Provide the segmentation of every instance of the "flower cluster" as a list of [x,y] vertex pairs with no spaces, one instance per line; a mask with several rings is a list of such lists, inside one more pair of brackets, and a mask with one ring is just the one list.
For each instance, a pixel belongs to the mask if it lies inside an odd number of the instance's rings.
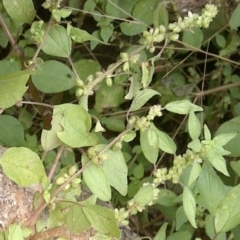
[[173,23],[170,23],[167,28],[165,26],[161,25],[158,27],[154,29],[150,29],[149,31],[144,31],[143,33],[143,37],[141,41],[141,42],[152,54],[155,50],[154,42],[155,43],[159,43],[163,41],[164,39],[168,39],[168,41],[175,41],[179,39],[179,33],[184,30],[186,29],[190,29],[194,27],[202,28],[208,28],[213,19],[217,14],[218,11],[216,6],[212,4],[207,4],[203,10],[202,9],[202,14],[201,16],[195,13],[193,13],[189,11],[187,16],[183,18],[179,17],[178,21]]
[[169,180],[173,182],[171,183],[177,184],[179,181],[180,176],[182,172],[186,167],[190,165],[195,161],[200,162],[198,163],[202,162],[202,161],[199,156],[199,155],[188,149],[186,153],[181,156],[181,155],[176,156],[173,162],[173,165],[168,171],[167,168],[158,169],[154,171],[154,184],[158,185],[162,184],[167,180]]
[[129,216],[129,212],[124,208],[119,209],[115,208],[114,211],[115,218],[117,221],[119,226],[126,226],[130,223],[129,222],[127,219]]
[[[77,169],[78,168],[74,165],[72,166],[68,169],[68,173],[65,173],[61,176],[56,179],[56,183],[57,185],[61,185],[63,184],[71,177],[76,173]],[[71,187],[74,188],[78,187],[81,181],[81,179],[80,178],[76,178],[74,179],[69,183],[65,186],[63,190],[65,191],[71,188]]]
[[140,55],[138,54],[130,56],[129,57],[128,53],[124,52],[120,54],[121,59],[124,61],[122,68],[124,72],[129,72],[129,71],[131,64],[134,64],[138,62]]
[[161,113],[162,108],[161,105],[154,105],[150,107],[149,111],[147,116],[140,117],[136,116],[132,116],[130,119],[129,123],[135,127],[135,130],[140,130],[145,131],[143,130],[148,129],[151,123],[151,121],[153,121],[155,117],[161,117],[162,115],[162,111]]
[[104,153],[103,154],[99,154],[99,151],[94,148],[95,147],[90,147],[89,149],[88,147],[87,154],[88,156],[94,164],[101,165],[104,163],[102,162],[108,158],[108,155]]

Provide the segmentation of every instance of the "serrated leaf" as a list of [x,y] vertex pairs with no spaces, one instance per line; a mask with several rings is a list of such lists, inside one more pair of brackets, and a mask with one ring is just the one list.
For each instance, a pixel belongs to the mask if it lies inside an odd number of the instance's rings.
[[155,131],[149,128],[149,129],[140,132],[140,144],[144,155],[148,161],[154,164],[156,163],[158,156],[159,151],[159,147],[158,136]]
[[31,23],[35,17],[36,14],[32,0],[3,0],[3,3],[4,7],[11,18],[14,22],[20,25],[24,24],[25,23]]
[[240,4],[238,4],[234,11],[233,11],[229,21],[229,24],[232,29],[237,30],[240,25]]
[[143,90],[142,90],[136,93],[136,95],[135,95],[132,103],[130,107],[129,111],[134,111],[139,109],[151,98],[156,95],[160,95],[160,93],[152,89],[145,89]]
[[153,201],[153,190],[154,190],[152,185],[147,185],[142,187],[141,187],[137,193],[135,194],[134,199],[135,203],[141,204],[145,206],[146,205]]
[[189,134],[192,139],[192,140],[197,139],[198,139],[201,133],[201,124],[199,119],[194,112],[195,111],[190,111],[188,121],[188,128]]
[[66,217],[66,225],[68,229],[71,233],[75,233],[84,231],[90,228],[91,227],[91,223],[88,220],[84,213],[83,209],[84,208],[80,205],[73,204],[69,209],[69,210]]
[[205,161],[202,167],[202,171],[201,172],[198,180],[197,185],[200,195],[201,203],[202,203],[204,208],[205,208],[210,212],[213,217],[220,202],[226,193],[224,185],[221,179],[216,173],[211,165],[206,161]]
[[0,163],[2,167],[4,172],[9,178],[20,186],[25,187],[35,184],[38,184],[44,182],[42,181],[46,179],[46,176],[43,164],[38,155],[34,152],[27,148],[21,147],[14,147],[6,150],[0,159]]
[[83,210],[86,216],[94,229],[96,229],[99,233],[108,234],[112,237],[115,238],[119,239],[120,235],[120,231],[116,223],[116,222],[113,211],[111,209],[104,207],[96,205],[88,205],[83,207]]
[[24,130],[23,127],[19,121],[15,118],[9,115],[0,115],[0,142],[5,144],[5,145],[13,147],[22,146],[25,144],[24,134]]
[[103,162],[102,168],[105,175],[110,185],[116,189],[121,195],[125,196],[127,193],[128,185],[127,178],[128,168],[126,164],[126,162],[123,155],[121,151],[117,151],[107,150],[109,151],[105,152],[108,156]]
[[19,101],[21,100],[23,95],[26,91],[27,89],[26,84],[28,80],[30,75],[30,71],[18,71],[20,72],[15,72],[12,74],[4,75],[0,77],[0,89],[4,89],[4,91],[0,91],[0,108],[5,109],[10,107],[14,105]]
[[61,131],[57,132],[57,137],[64,143],[74,148],[94,145],[98,143],[98,137],[93,133],[89,132],[89,131],[91,127],[91,118],[87,111],[81,106],[80,105],[68,104],[64,104],[53,107],[57,110],[57,114],[61,114],[62,118],[60,123],[63,129],[63,131]]
[[50,60],[45,62],[41,65],[41,69],[38,74],[33,74],[32,79],[33,83],[37,89],[44,93],[57,93],[62,92],[68,90],[72,88],[76,85],[75,76],[71,69],[66,65],[60,62],[54,60]]
[[173,140],[172,138],[171,138],[165,133],[159,130],[153,125],[152,125],[154,130],[158,137],[159,148],[163,151],[168,153],[170,154],[174,154],[176,151],[176,145]]
[[166,109],[171,112],[186,115],[184,114],[189,114],[191,110],[192,111],[194,112],[197,111],[203,111],[203,108],[200,107],[194,104],[193,104],[187,100],[182,100],[178,101],[174,101],[169,103],[165,106],[165,110]]
[[196,212],[196,202],[194,197],[191,191],[188,187],[185,186],[183,192],[183,205],[185,213],[189,221],[194,228],[197,228],[196,221],[195,222]]
[[[83,178],[89,188],[92,192],[94,194],[101,200],[105,201],[109,201],[111,198],[111,192],[110,185],[101,167],[97,165],[93,164],[90,164],[83,172]],[[88,161],[88,159],[86,155],[84,154],[82,157],[82,161],[83,167]]]
[[221,201],[216,211],[215,216],[214,222],[215,228],[217,233],[222,232],[226,232],[234,228],[238,225],[240,224],[240,210],[239,206],[240,192],[240,185],[237,185],[230,190]]
[[53,56],[66,58],[70,56],[72,48],[71,38],[68,36],[67,31],[65,28],[59,25],[54,25],[50,30],[44,42],[42,49],[45,53]]

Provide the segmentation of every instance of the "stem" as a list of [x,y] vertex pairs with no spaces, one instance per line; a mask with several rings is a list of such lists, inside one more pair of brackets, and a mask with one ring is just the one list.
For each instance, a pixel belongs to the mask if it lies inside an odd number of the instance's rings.
[[234,87],[238,87],[240,86],[240,82],[234,82],[236,83],[227,84],[223,86],[218,87],[211,89],[201,92],[197,93],[193,93],[191,94],[197,97],[200,97],[208,95],[221,91],[227,90]]
[[13,37],[6,24],[1,13],[0,14],[0,24],[2,27],[8,38],[11,45],[13,49],[14,50],[16,51],[19,57],[21,64],[22,68],[24,68],[24,52],[16,43],[14,38]]
[[48,178],[50,182],[52,178],[55,171],[60,158],[64,150],[65,146],[63,145],[62,144],[60,148],[59,148],[56,156],[52,167],[48,175]]
[[40,44],[39,44],[37,49],[32,59],[33,62],[35,62],[37,57],[38,57],[39,54],[43,46],[47,36],[52,26],[52,15],[51,17],[48,24],[46,29],[42,40]]
[[54,107],[53,106],[49,104],[36,102],[26,101],[20,101],[21,104],[25,104],[36,105],[43,106],[53,109]]

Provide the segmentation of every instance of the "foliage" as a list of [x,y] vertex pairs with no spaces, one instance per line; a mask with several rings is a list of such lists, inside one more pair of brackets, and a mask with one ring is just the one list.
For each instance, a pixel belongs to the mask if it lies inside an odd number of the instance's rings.
[[[240,2],[217,0],[204,6],[200,11],[184,13],[180,7],[179,1],[139,0],[126,1],[110,0],[63,1],[57,0],[47,0],[39,5],[39,1],[23,0],[3,0],[0,4],[0,46],[4,54],[0,63],[0,109],[0,144],[9,148],[0,158],[0,164],[6,176],[21,187],[38,186],[35,201],[35,209],[31,217],[24,222],[12,224],[1,233],[2,239],[25,239],[30,236],[38,239],[39,233],[54,234],[55,227],[66,228],[72,233],[81,233],[92,228],[96,231],[93,239],[119,239],[121,235],[120,226],[130,225],[134,229],[133,222],[137,223],[139,235],[146,236],[146,231],[150,234],[149,238],[156,240],[194,239],[238,239],[240,229],[239,148],[240,83],[238,58]],[[81,199],[85,188],[93,194],[89,198]],[[49,213],[46,220],[40,216],[47,209]],[[102,200],[102,205],[97,204],[97,199]],[[110,200],[112,208],[106,205]]]

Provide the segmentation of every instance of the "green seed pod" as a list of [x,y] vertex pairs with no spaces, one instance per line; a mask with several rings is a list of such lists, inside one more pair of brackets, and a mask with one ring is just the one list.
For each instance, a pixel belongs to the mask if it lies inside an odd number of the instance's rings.
[[68,171],[69,176],[73,176],[76,172],[77,171],[77,167],[74,165],[70,167]]
[[60,177],[56,179],[56,184],[58,185],[62,185],[66,180],[64,177]]
[[70,189],[71,185],[69,184],[67,184],[64,188],[63,190],[66,191],[69,189]]

